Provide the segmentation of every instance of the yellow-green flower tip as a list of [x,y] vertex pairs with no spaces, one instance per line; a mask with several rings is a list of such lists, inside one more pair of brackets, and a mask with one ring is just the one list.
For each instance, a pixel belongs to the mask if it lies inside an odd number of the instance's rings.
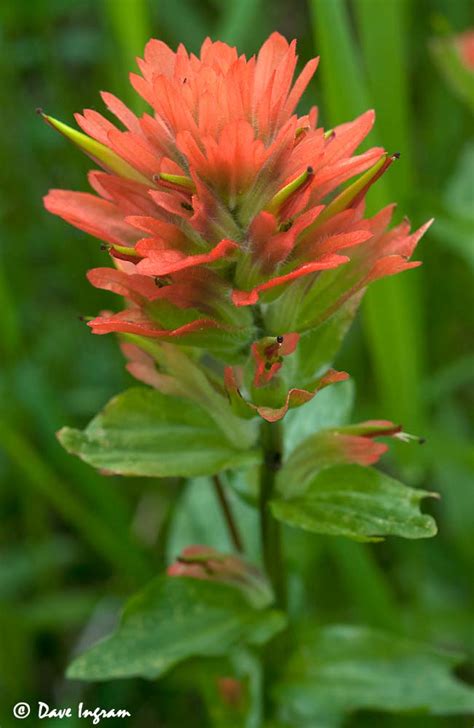
[[160,172],[157,176],[160,180],[171,184],[176,186],[185,188],[186,190],[195,191],[195,185],[192,179],[186,176]]
[[270,201],[266,208],[267,211],[273,214],[277,214],[280,209],[283,205],[290,197],[293,194],[305,184],[309,178],[313,176],[314,172],[312,167],[308,166],[300,175],[278,191]]
[[150,181],[143,175],[106,146],[83,133],[48,115],[39,110],[40,115],[48,124],[72,142],[104,169],[117,175],[150,186]]
[[366,193],[369,188],[385,171],[390,165],[399,155],[395,154],[391,155],[384,153],[378,161],[355,181],[343,190],[322,212],[318,217],[311,229],[313,230],[334,215],[354,205]]

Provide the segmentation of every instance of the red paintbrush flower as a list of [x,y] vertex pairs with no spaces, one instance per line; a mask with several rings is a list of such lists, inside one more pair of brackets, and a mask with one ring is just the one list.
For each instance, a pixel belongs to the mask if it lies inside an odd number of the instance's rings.
[[[267,386],[281,368],[284,357],[292,352],[300,334],[318,326],[375,279],[418,265],[407,261],[425,228],[410,236],[407,222],[387,232],[391,212],[387,209],[371,220],[363,217],[363,201],[367,190],[395,159],[377,147],[358,155],[353,154],[371,129],[375,114],[371,111],[328,132],[317,126],[317,108],[300,117],[294,111],[317,66],[317,58],[308,62],[293,84],[296,62],[295,45],[274,32],[256,55],[248,60],[224,43],[205,40],[198,59],[181,45],[175,53],[160,41],[151,40],[138,64],[142,75],[131,74],[131,83],[154,111],[139,118],[112,94],[102,93],[105,103],[124,128],[120,129],[94,110],[75,115],[84,135],[49,117],[44,118],[83,149],[102,169],[88,175],[94,194],[52,189],[45,199],[46,209],[104,241],[117,267],[91,270],[88,278],[94,286],[118,293],[129,301],[126,310],[115,314],[105,313],[89,322],[94,333],[116,332],[203,347],[224,358],[242,362],[252,351],[255,387]],[[276,408],[281,413],[313,396],[317,382],[311,391],[288,389]],[[236,375],[228,370],[225,387],[236,399]],[[338,195],[333,194],[342,183],[363,172],[360,178]],[[288,331],[281,352],[276,340],[282,331]],[[274,337],[273,344],[261,343],[267,334]],[[257,411],[269,409],[259,401]]]

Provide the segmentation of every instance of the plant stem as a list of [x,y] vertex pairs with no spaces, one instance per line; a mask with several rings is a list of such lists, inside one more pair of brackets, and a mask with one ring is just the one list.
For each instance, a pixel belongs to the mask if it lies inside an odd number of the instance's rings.
[[236,550],[241,553],[244,551],[243,543],[227,497],[224,488],[218,475],[214,475],[213,480],[215,491],[221,507],[228,529],[231,539]]
[[282,555],[282,551],[280,525],[272,516],[269,510],[269,502],[273,496],[276,474],[280,466],[282,457],[282,433],[280,423],[270,423],[265,421],[262,425],[262,446],[264,454],[264,460],[261,467],[259,504],[262,552],[264,565],[273,587],[277,605],[284,609],[286,604],[286,586]]

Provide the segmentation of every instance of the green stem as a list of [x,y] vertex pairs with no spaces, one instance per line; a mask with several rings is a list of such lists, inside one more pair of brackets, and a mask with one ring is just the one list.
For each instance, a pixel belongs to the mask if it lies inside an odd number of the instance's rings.
[[265,569],[271,581],[274,591],[277,605],[284,609],[286,604],[286,582],[282,554],[281,534],[280,525],[272,516],[269,509],[269,503],[273,496],[276,474],[280,466],[282,455],[282,433],[280,423],[263,422],[262,427],[262,447],[264,454],[264,460],[261,467],[259,504],[262,552]]
[[214,488],[222,510],[223,515],[227,525],[230,537],[235,548],[239,553],[243,553],[244,549],[242,539],[233,514],[231,508],[230,504],[219,476],[215,475],[213,478]]

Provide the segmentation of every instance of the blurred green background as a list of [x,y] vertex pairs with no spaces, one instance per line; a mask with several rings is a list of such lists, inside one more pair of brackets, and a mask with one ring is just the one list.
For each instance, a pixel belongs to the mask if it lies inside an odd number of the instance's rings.
[[[114,394],[130,383],[113,337],[93,338],[78,317],[111,305],[107,294],[93,289],[85,279],[86,269],[106,263],[96,241],[43,211],[41,199],[50,187],[86,190],[89,161],[34,115],[36,106],[67,122],[83,107],[103,109],[98,90],[111,90],[137,109],[141,108],[126,78],[149,36],[159,37],[175,48],[180,41],[195,53],[206,35],[235,44],[251,55],[273,29],[297,38],[301,64],[316,53],[322,56],[320,68],[301,106],[318,103],[326,129],[374,106],[379,120],[369,141],[401,153],[401,159],[370,194],[372,209],[394,199],[417,226],[433,215],[437,221],[418,249],[424,267],[376,285],[369,295],[336,365],[349,371],[358,386],[354,419],[390,417],[428,440],[423,448],[403,446],[383,466],[403,476],[408,484],[438,491],[443,497],[432,509],[440,525],[440,535],[428,542],[389,541],[371,548],[314,537],[312,572],[316,610],[321,621],[345,620],[381,626],[474,656],[473,582],[474,546],[473,350],[474,310],[474,138],[472,117],[444,80],[430,53],[429,40],[439,31],[459,32],[474,24],[472,0],[260,0],[33,0],[0,4],[1,82],[0,347],[1,366],[0,461],[0,725],[14,725],[10,708],[18,699],[66,706],[80,700],[130,709],[135,727],[210,725],[192,689],[185,697],[172,675],[157,686],[139,680],[90,686],[66,681],[62,675],[73,651],[112,624],[123,599],[165,565],[163,546],[180,490],[175,484],[103,477],[61,450],[54,433],[63,424],[82,426]],[[468,726],[469,719],[366,716],[351,719],[349,726]],[[465,666],[461,675],[472,682],[474,672]],[[174,697],[178,697],[179,713],[171,711]],[[73,718],[60,725],[76,726]]]

